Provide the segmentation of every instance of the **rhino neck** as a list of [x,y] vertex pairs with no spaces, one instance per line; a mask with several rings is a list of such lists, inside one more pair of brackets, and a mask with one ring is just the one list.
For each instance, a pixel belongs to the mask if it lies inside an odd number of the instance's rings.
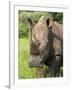
[[48,41],[45,48],[42,50],[41,55],[42,59],[44,64],[47,65],[47,61],[48,63],[54,55],[55,52],[54,51],[53,47],[54,37],[52,31],[52,27],[49,27],[48,30]]

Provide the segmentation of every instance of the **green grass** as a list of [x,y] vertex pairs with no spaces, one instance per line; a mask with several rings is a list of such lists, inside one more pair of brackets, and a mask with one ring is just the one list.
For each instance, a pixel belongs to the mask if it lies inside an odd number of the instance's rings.
[[31,78],[36,78],[37,76],[36,77],[36,72],[35,68],[30,68],[29,65],[30,51],[29,39],[25,38],[20,38],[19,41],[19,48],[18,52],[19,50],[18,55],[19,53],[18,57],[19,55],[18,60],[18,68],[19,72],[18,70],[19,76],[18,74],[19,78],[20,79],[24,79],[28,78],[26,79]]

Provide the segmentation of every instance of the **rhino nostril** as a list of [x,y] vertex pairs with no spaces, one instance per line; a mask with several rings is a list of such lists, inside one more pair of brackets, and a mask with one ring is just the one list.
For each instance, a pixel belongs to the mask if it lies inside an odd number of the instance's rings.
[[43,64],[43,61],[41,61],[40,64]]
[[43,66],[43,64],[44,66],[43,61],[40,62],[41,65],[39,66]]

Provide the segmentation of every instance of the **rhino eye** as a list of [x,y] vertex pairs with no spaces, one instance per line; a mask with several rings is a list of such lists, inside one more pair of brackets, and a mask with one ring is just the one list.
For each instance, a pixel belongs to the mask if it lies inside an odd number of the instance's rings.
[[49,26],[49,19],[47,19],[46,24],[47,22],[47,26]]

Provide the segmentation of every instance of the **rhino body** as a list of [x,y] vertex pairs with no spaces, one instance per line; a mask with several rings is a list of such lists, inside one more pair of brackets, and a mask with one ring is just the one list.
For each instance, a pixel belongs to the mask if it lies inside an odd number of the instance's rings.
[[55,76],[53,77],[58,76],[59,76],[60,67],[63,65],[63,29],[62,25],[57,22],[53,21],[52,21],[46,16],[42,16],[36,24],[35,23],[34,25],[30,19],[28,20],[32,27],[31,34],[31,38],[30,42],[31,40],[30,47],[31,45],[30,52],[31,55],[30,56],[30,61],[29,63],[30,67],[43,67],[43,65],[45,65],[49,67],[50,68],[49,70],[50,72],[50,76]]

